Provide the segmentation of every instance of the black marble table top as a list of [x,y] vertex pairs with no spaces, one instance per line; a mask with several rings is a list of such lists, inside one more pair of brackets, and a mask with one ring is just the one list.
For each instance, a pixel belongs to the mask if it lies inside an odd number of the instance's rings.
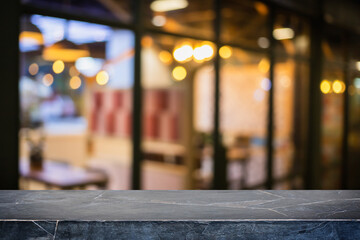
[[0,239],[360,239],[360,191],[267,191],[258,190],[254,191],[0,191]]
[[241,221],[246,220],[325,220],[360,220],[360,191],[270,191],[256,190],[254,191],[0,191],[0,219],[37,220],[63,220],[100,221],[104,220],[111,221],[132,221],[157,220],[161,221],[170,220],[210,220],[214,221],[229,220]]

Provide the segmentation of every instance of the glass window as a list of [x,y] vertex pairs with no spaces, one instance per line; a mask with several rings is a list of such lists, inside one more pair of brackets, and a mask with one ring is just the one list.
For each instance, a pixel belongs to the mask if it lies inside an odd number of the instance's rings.
[[[22,17],[20,40],[20,91],[21,113],[20,152],[21,160],[20,164],[22,173],[31,170],[32,157],[42,157],[44,176],[50,178],[59,177],[59,181],[71,181],[82,175],[88,166],[103,171],[108,177],[108,189],[129,189],[129,175],[132,157],[131,137],[132,131],[132,101],[134,36],[131,31],[114,28],[102,25],[37,15]],[[63,175],[63,169],[71,169],[69,176]],[[36,185],[33,189],[44,187]]]
[[[303,163],[305,162],[305,158],[308,112],[307,113],[308,100],[308,78],[309,74],[307,62],[299,61],[290,58],[278,57],[275,65],[274,84],[274,151],[273,172],[274,182],[283,179],[292,179],[296,176],[301,176]],[[294,187],[302,188],[298,181],[289,182],[294,185],[281,185],[288,186],[287,190]]]
[[215,14],[213,8],[213,1],[201,0],[192,1],[190,0],[146,0],[144,12],[144,24],[148,27],[155,29],[160,29],[167,32],[185,34],[191,36],[209,39],[214,38],[213,25]]
[[309,25],[306,19],[301,18],[295,15],[282,12],[279,12],[276,16],[274,26],[274,28],[272,33],[275,40],[275,50],[279,55],[280,53],[292,56],[295,55],[309,56],[309,47],[310,43],[309,32]]
[[351,31],[356,32],[360,31],[360,16],[359,14],[360,4],[358,1],[346,0],[340,1],[332,0],[328,0],[323,2],[324,14],[324,19],[327,23],[345,27]]
[[132,12],[132,1],[128,0],[70,0],[66,1],[62,0],[21,0],[23,4],[30,5],[45,9],[63,12],[81,16],[89,16],[98,18],[102,20],[102,19],[118,21],[125,23],[129,23],[133,21]]
[[348,154],[347,185],[349,189],[360,189],[360,183],[358,175],[358,170],[360,167],[360,147],[360,105],[360,51],[359,40],[355,38],[353,43],[349,46],[351,51],[349,65],[349,85],[348,89],[349,105],[349,120],[348,124],[349,128],[348,137]]
[[241,44],[248,47],[265,49],[269,47],[268,26],[267,22],[269,13],[268,7],[263,3],[259,1],[230,0],[222,1],[221,18],[221,40],[226,43],[234,43]]
[[219,51],[222,58],[221,64],[220,105],[220,125],[223,145],[226,149],[226,156],[228,176],[228,185],[230,189],[248,188],[264,184],[266,180],[266,141],[268,106],[268,93],[271,87],[271,83],[268,77],[268,73],[270,65],[268,60],[264,54],[255,53],[236,48],[232,48],[228,46],[223,46]]
[[328,34],[322,43],[324,60],[322,78],[320,89],[322,93],[322,130],[321,135],[322,177],[322,188],[327,189],[336,189],[340,188],[341,171],[342,151],[343,123],[343,117],[344,111],[343,107],[344,103],[344,92],[347,86],[346,87],[344,76],[344,46],[340,35]]
[[212,146],[211,133],[212,129],[213,81],[213,70],[212,61],[215,51],[214,43],[187,39],[177,38],[165,35],[147,35],[142,40],[142,73],[143,99],[143,136],[142,147],[144,155],[142,174],[142,189],[180,189],[209,188],[210,180],[212,173]]

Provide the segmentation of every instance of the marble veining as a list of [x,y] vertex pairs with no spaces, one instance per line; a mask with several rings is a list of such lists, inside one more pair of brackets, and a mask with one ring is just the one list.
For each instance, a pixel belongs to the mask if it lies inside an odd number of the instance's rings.
[[309,239],[360,239],[360,191],[267,191],[260,190],[256,191],[0,191],[0,239],[172,239]]

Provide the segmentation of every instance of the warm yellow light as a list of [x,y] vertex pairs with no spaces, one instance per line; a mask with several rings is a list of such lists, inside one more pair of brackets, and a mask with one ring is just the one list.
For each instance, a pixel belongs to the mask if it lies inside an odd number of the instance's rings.
[[356,67],[359,72],[360,70],[360,61],[357,61],[356,63]]
[[36,63],[32,63],[29,67],[28,71],[29,71],[30,74],[34,76],[35,75],[38,73],[39,67]]
[[107,72],[105,71],[100,71],[96,76],[96,81],[99,85],[103,85],[107,84],[109,80],[109,76]]
[[152,2],[150,6],[151,10],[157,12],[163,12],[177,10],[185,8],[188,6],[188,1],[186,0],[156,0]]
[[278,28],[273,30],[273,36],[276,40],[280,40],[291,39],[294,37],[294,33],[293,29],[289,28]]
[[63,61],[59,60],[58,60],[54,62],[52,68],[54,72],[54,73],[58,74],[62,72],[63,72],[65,66]]
[[179,62],[183,62],[187,61],[191,59],[193,55],[193,49],[191,45],[187,44],[184,45],[174,50],[173,55],[175,60]]
[[267,15],[268,13],[268,9],[266,5],[264,3],[260,2],[255,2],[254,5],[255,8],[259,14],[263,15]]
[[64,62],[74,62],[79,58],[83,57],[87,57],[91,54],[90,53],[85,46],[79,46],[67,40],[62,40],[52,45],[45,48],[42,55],[45,60],[50,61],[62,60]]
[[159,58],[161,61],[162,62],[166,64],[170,64],[172,61],[172,55],[167,51],[161,51],[159,54]]
[[77,60],[78,58],[85,57],[89,56],[89,52],[85,50],[80,50],[60,49],[50,49],[52,50],[45,49],[43,52],[43,58],[48,61],[53,61],[57,59],[60,59],[66,62],[73,62]]
[[81,85],[81,80],[78,76],[74,76],[70,79],[69,84],[70,88],[76,90],[74,89],[78,89]]
[[80,74],[78,70],[77,70],[75,66],[71,66],[69,70],[69,74],[71,77],[76,76],[78,76]]
[[173,78],[177,81],[181,81],[186,77],[187,73],[187,72],[185,68],[181,66],[178,66],[174,68],[172,72]]
[[227,59],[231,57],[232,55],[232,48],[228,46],[223,46],[219,49],[219,53],[220,57],[225,58],[223,59]]
[[43,77],[42,81],[45,86],[51,86],[54,80],[52,75],[51,74],[47,74]]
[[341,93],[344,93],[346,89],[346,86],[344,82],[342,80],[341,83],[342,88]]
[[261,71],[259,72],[266,73],[269,71],[270,66],[269,62],[266,58],[262,58],[258,65],[258,69]]
[[213,47],[208,44],[203,44],[202,46],[198,47],[195,48],[193,52],[193,57],[194,55],[195,60],[199,61],[206,60],[210,60],[214,53]]
[[20,33],[19,39],[21,42],[27,40],[25,39],[30,39],[35,41],[38,45],[42,45],[44,42],[42,34],[39,32],[28,31],[24,31]]
[[331,89],[331,85],[329,81],[327,80],[323,80],[320,85],[320,89],[322,93],[326,94],[329,93]]
[[153,39],[149,36],[144,36],[141,41],[141,44],[142,46],[147,48],[152,46],[153,43]]
[[332,88],[335,93],[343,93],[341,92],[345,91],[345,84],[338,80],[335,80],[332,85]]

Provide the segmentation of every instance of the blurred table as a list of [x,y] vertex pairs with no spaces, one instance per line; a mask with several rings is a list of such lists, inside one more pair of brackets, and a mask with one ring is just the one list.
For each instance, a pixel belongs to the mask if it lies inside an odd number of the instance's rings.
[[48,160],[44,161],[42,170],[34,170],[30,169],[29,161],[20,161],[20,173],[21,177],[25,180],[33,180],[45,184],[48,189],[53,187],[65,190],[68,189],[83,189],[90,185],[94,185],[101,189],[105,189],[107,184],[108,179],[105,173],[97,170],[75,167],[65,163]]

